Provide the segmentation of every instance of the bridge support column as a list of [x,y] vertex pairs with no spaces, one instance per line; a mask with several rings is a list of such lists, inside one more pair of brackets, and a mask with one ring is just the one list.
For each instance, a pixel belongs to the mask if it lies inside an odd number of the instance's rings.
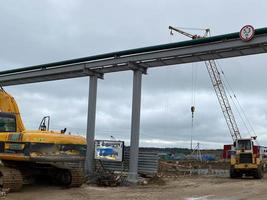
[[96,109],[97,89],[97,82],[98,78],[95,74],[94,76],[90,76],[89,87],[88,109],[87,120],[87,133],[86,137],[87,143],[86,157],[85,164],[85,171],[86,175],[92,176],[94,173],[95,169],[94,150],[95,130]]
[[129,169],[128,176],[128,181],[132,183],[136,183],[137,181],[138,167],[138,161],[139,145],[140,125],[140,119],[141,99],[141,95],[142,75],[143,71],[136,69],[138,70],[134,70],[133,75],[133,79],[132,108],[131,129],[130,153]]

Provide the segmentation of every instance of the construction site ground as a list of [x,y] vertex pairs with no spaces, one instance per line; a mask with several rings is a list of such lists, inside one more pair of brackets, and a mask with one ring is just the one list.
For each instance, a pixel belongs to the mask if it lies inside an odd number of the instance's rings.
[[43,200],[84,200],[89,199],[96,200],[116,200],[120,199],[133,200],[206,200],[244,200],[248,199],[259,200],[266,200],[267,192],[266,188],[267,182],[267,173],[262,180],[257,180],[249,178],[237,179],[232,179],[225,177],[203,176],[180,176],[176,178],[162,178],[154,180],[146,185],[115,187],[101,187],[90,185],[91,186],[85,184],[80,188],[72,188],[68,189],[59,187],[51,186],[47,184],[25,186],[20,192],[14,193],[9,193],[6,198],[9,200],[36,200],[34,199]]

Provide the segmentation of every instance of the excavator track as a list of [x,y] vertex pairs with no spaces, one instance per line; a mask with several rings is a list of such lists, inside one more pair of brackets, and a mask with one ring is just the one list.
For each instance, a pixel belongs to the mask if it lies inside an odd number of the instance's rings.
[[82,170],[78,168],[73,168],[75,169],[69,169],[70,174],[71,178],[71,183],[67,186],[70,187],[80,187],[84,182],[84,174],[83,170]]
[[23,184],[23,179],[22,175],[20,171],[14,168],[2,167],[0,167],[0,187],[5,188],[3,189],[8,189],[11,191],[9,192],[14,192],[20,190]]

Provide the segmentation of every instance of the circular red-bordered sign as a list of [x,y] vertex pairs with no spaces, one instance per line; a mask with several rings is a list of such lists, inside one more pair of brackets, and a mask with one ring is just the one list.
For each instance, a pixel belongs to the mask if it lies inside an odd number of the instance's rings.
[[254,37],[255,31],[254,27],[250,25],[247,25],[243,27],[242,28],[239,33],[240,39],[244,41],[249,41]]

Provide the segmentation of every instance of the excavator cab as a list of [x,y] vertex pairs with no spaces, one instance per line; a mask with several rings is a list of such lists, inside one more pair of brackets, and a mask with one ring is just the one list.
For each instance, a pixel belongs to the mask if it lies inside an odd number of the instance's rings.
[[17,127],[16,122],[16,116],[13,114],[12,113],[0,112],[0,132],[16,132]]

